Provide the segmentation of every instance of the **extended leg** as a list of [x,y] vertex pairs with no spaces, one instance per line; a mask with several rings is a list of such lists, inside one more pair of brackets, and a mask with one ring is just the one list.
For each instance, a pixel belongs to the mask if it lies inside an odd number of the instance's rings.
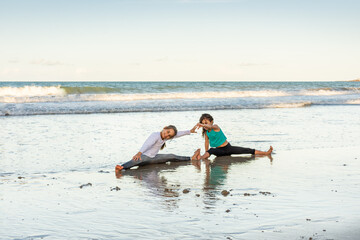
[[141,155],[141,160],[136,160],[138,161],[131,160],[121,165],[122,166],[116,169],[122,170],[120,169],[127,169],[131,168],[135,166],[141,166],[149,164],[155,164],[164,163],[168,161],[189,161],[190,159],[190,157],[180,156],[173,154],[157,154],[155,157],[151,158],[145,155]]
[[257,150],[256,149],[254,154],[257,155],[271,155],[272,151],[273,151],[273,147],[271,145],[269,149],[267,152],[265,152]]
[[224,151],[224,148],[211,148],[206,152],[205,151],[204,155],[200,156],[200,159],[206,159],[212,155],[213,154],[217,156],[220,156],[231,155],[226,153],[228,152]]
[[232,154],[255,154],[256,150],[255,149],[247,148],[236,146],[231,146],[230,143],[225,147],[224,147],[229,154],[229,155]]
[[132,160],[131,160],[121,165],[122,167],[122,169],[128,169],[135,166],[140,166],[148,164],[152,163],[151,162],[152,158],[151,158],[147,156],[142,154],[141,156],[141,160],[136,160],[138,161]]
[[227,150],[232,154],[241,154],[264,155],[270,155],[273,149],[271,145],[269,149],[267,152],[260,151],[255,149],[239,147],[237,146],[232,146],[229,144],[231,146],[227,146],[228,149]]
[[186,156],[180,156],[173,154],[158,154],[153,158],[151,158],[150,163],[164,163],[169,161],[176,162],[183,161],[187,161],[191,160],[191,158]]

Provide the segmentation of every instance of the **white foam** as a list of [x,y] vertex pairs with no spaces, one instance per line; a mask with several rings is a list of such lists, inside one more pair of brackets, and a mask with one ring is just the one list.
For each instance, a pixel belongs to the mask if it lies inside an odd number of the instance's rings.
[[297,103],[285,103],[273,104],[267,107],[272,108],[298,108],[311,106],[312,103],[310,102],[301,102]]
[[46,87],[38,86],[26,86],[22,87],[1,87],[0,90],[0,97],[25,97],[44,96],[65,96],[66,92],[59,86],[50,86]]
[[49,102],[58,102],[81,101],[128,101],[149,100],[184,99],[232,98],[257,97],[268,97],[287,96],[290,94],[280,91],[273,91],[269,90],[265,91],[238,91],[216,92],[187,92],[165,93],[152,93],[130,94],[78,94],[66,95],[65,91],[59,87],[25,87],[21,88],[2,88],[0,95],[0,102],[11,103]]
[[354,100],[350,100],[345,103],[349,104],[360,104],[360,99],[356,99]]
[[328,89],[319,89],[315,90],[311,90],[303,91],[301,95],[312,96],[324,96],[341,95],[347,94],[350,92],[344,91],[339,91]]
[[254,97],[266,97],[287,96],[288,94],[278,91],[229,91],[227,92],[194,92],[160,93],[134,94],[109,94],[83,95],[80,97],[84,100],[97,101],[123,101],[146,100],[150,100],[173,99],[191,99],[214,98],[231,98]]

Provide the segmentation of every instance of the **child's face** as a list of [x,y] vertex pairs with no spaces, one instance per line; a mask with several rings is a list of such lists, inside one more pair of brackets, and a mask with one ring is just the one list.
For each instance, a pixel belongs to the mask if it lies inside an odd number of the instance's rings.
[[[213,125],[213,121],[209,121],[211,120],[205,118],[205,119],[202,120],[202,124]],[[204,129],[208,130],[208,128],[204,127]]]
[[165,128],[161,131],[161,135],[162,139],[170,139],[174,137],[175,135],[175,131],[172,129],[165,129]]

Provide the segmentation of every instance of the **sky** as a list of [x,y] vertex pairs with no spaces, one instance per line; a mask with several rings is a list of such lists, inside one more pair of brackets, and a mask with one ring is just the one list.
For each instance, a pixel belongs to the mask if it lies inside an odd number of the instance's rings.
[[360,1],[354,0],[195,0],[0,0],[0,81],[176,81],[334,81],[351,80],[360,78]]

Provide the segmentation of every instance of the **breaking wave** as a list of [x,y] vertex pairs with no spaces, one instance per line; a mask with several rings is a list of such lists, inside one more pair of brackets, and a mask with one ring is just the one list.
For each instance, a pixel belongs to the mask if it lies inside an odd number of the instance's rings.
[[357,94],[355,93],[360,93],[360,88],[354,87],[349,87],[347,88],[325,88],[311,89],[303,91],[301,94],[307,96],[305,95],[312,96],[327,96],[338,95],[342,95],[352,93]]
[[360,104],[360,99],[357,99],[353,100],[349,100],[345,103],[350,104]]
[[82,83],[61,84],[52,86],[30,85],[0,85],[0,116],[15,115],[71,114],[108,113],[163,111],[184,111],[230,109],[254,109],[277,108],[300,108],[318,105],[360,105],[360,89],[357,85],[347,86],[343,84],[335,84],[330,87],[316,87],[316,83],[304,83],[300,86],[295,86],[290,83],[254,84],[242,83],[217,83],[212,88],[207,87],[207,84],[197,83]]
[[312,105],[312,103],[310,102],[299,102],[297,103],[281,103],[269,105],[268,108],[295,108],[308,107]]
[[7,103],[19,103],[54,102],[103,101],[127,101],[150,100],[182,99],[232,98],[259,97],[271,97],[288,96],[288,93],[281,91],[268,90],[256,91],[226,91],[220,92],[216,91],[202,92],[182,92],[160,93],[117,93],[121,90],[117,89],[100,87],[59,87],[61,86],[51,87],[26,86],[21,88],[7,87],[0,88],[0,102]]

